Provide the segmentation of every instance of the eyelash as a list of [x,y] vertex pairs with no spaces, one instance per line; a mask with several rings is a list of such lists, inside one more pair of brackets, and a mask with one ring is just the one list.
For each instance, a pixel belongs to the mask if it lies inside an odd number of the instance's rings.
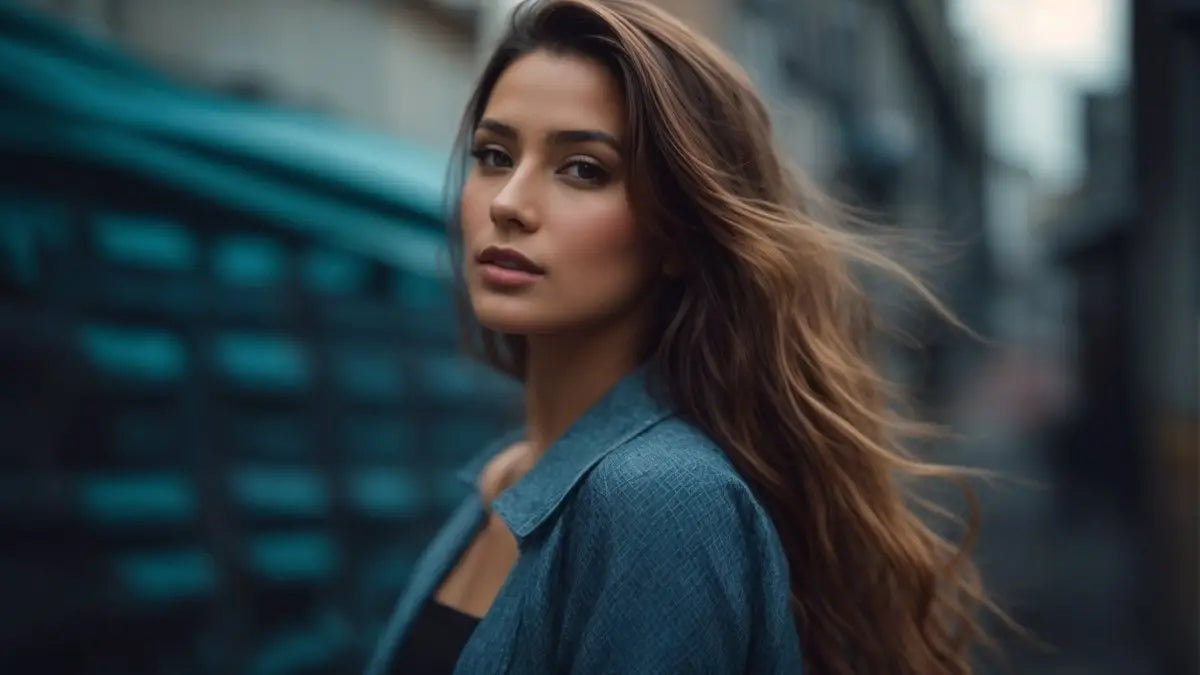
[[[594,161],[579,159],[574,159],[565,164],[563,170],[569,167],[580,166],[587,167],[587,169],[596,172],[597,176],[592,178],[585,178],[572,176],[571,179],[595,186],[599,186],[608,182],[610,175],[600,164]],[[477,165],[485,169],[511,168],[507,166],[499,166],[486,164],[488,159],[495,159],[497,155],[511,162],[507,154],[495,147],[476,147],[471,150],[471,156],[475,158]]]
[[491,147],[479,147],[472,149],[470,154],[475,158],[476,163],[487,168],[495,168],[497,167],[487,165],[485,160],[489,157],[497,155],[507,158],[507,155],[498,149]]

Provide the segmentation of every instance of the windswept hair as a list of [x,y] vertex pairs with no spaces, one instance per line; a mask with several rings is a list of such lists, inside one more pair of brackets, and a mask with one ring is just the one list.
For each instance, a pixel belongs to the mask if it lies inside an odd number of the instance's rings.
[[[482,74],[464,116],[458,149],[462,159],[498,78],[517,58],[538,50],[588,57],[611,71],[624,90],[629,193],[638,222],[649,230],[653,244],[681,259],[683,276],[659,281],[654,324],[646,337],[644,357],[653,357],[682,415],[709,433],[759,495],[781,539],[790,567],[790,604],[808,669],[818,674],[887,673],[926,675],[970,673],[972,646],[987,640],[975,616],[980,605],[991,607],[968,553],[978,526],[973,499],[964,543],[942,540],[912,509],[921,502],[908,490],[913,478],[962,478],[964,470],[917,461],[902,445],[930,435],[933,428],[891,412],[889,388],[871,357],[876,329],[872,309],[855,271],[862,267],[886,274],[916,292],[952,321],[950,314],[908,269],[880,252],[878,240],[853,230],[785,163],[773,143],[770,115],[744,72],[713,44],[661,10],[633,0],[532,0],[521,5]],[[494,333],[475,323],[463,303],[469,341],[489,364],[521,380],[525,374],[524,338]],[[462,273],[458,212],[449,219],[456,272]]]

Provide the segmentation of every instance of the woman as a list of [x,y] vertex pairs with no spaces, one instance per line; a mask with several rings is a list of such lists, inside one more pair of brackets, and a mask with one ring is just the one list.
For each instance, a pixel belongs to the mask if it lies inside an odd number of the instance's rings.
[[489,448],[465,472],[478,488],[429,547],[386,630],[369,672],[548,673],[797,673],[913,673],[969,673],[968,648],[980,636],[972,615],[981,593],[965,553],[941,541],[906,507],[896,474],[930,476],[950,471],[908,459],[894,439],[919,427],[897,423],[885,412],[880,378],[870,362],[870,318],[866,300],[847,270],[851,261],[871,263],[913,280],[853,238],[817,221],[772,144],[768,115],[744,74],[713,46],[659,10],[632,1],[536,0],[520,7],[467,107],[461,141],[471,150],[450,235],[477,345],[487,362],[524,382],[526,421],[520,433]]

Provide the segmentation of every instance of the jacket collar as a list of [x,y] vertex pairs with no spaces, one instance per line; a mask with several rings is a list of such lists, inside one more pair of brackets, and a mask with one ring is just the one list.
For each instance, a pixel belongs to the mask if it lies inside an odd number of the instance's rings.
[[[492,507],[519,540],[525,538],[550,516],[592,467],[610,452],[671,414],[673,410],[650,364],[643,364],[620,380],[596,403],[586,411],[554,442],[526,475],[495,498]],[[524,428],[506,434],[491,444],[458,472],[458,477],[473,486],[487,462],[505,448],[524,437]]]

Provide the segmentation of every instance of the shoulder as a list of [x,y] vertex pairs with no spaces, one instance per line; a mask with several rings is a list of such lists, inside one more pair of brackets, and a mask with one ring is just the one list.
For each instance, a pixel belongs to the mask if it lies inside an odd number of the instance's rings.
[[745,487],[745,482],[732,466],[719,447],[702,431],[677,417],[669,417],[615,449],[601,460],[588,475],[583,486],[592,496],[616,500],[632,497],[655,500],[712,495],[715,488],[731,488],[736,490]]
[[601,520],[604,528],[621,530],[623,535],[640,532],[653,533],[657,537],[684,537],[707,536],[714,532],[732,533],[728,528],[759,529],[766,523],[766,517],[751,489],[712,439],[699,429],[677,417],[669,417],[617,448],[599,461],[581,482],[576,500],[577,516],[584,520]]
[[674,613],[663,622],[705,622],[724,611],[731,625],[748,626],[753,616],[778,602],[786,608],[788,581],[786,558],[774,527],[750,488],[711,439],[683,421],[671,417],[605,456],[579,484],[578,493],[566,511],[564,537],[570,578],[605,579],[626,589],[622,593],[643,608],[653,599],[661,599]]
[[773,527],[748,486],[715,443],[696,428],[673,416],[660,422],[609,452],[583,477],[566,508],[559,532],[563,555],[555,583],[563,590],[563,618],[558,636],[574,672],[786,672],[777,663],[799,663],[796,635],[788,609],[789,583],[787,562]]

